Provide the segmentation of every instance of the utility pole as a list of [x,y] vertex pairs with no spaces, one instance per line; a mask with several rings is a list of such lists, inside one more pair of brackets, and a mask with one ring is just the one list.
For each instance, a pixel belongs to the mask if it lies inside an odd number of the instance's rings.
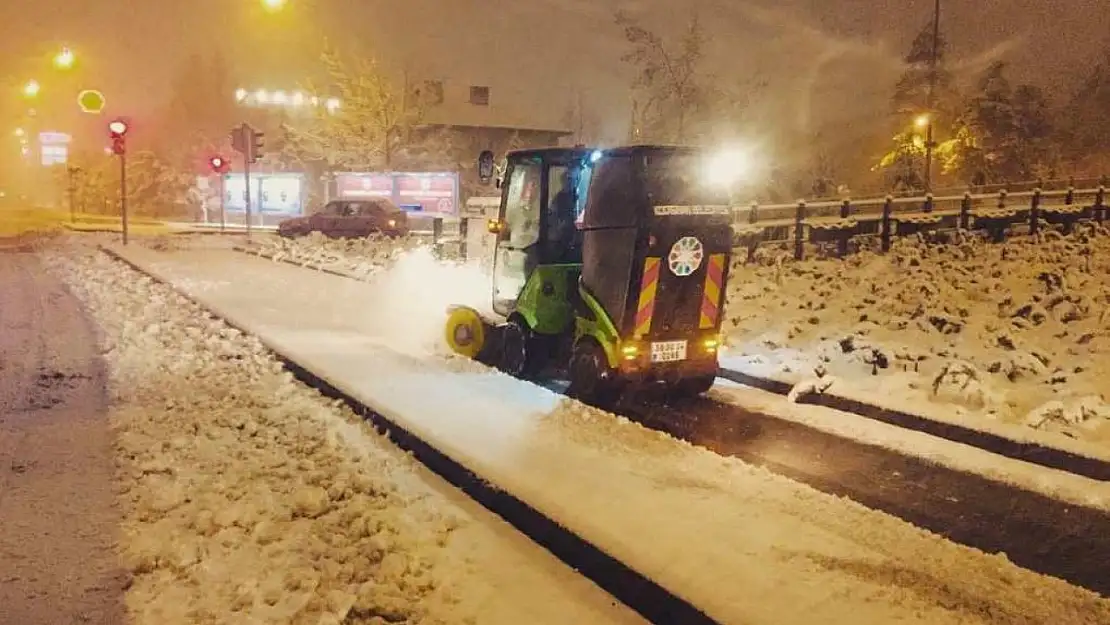
[[120,192],[122,241],[124,245],[128,245],[128,233],[129,229],[128,222],[127,189],[126,164],[126,152],[119,154],[120,170]]
[[258,161],[263,156],[264,140],[264,133],[258,132],[245,122],[232,130],[231,135],[233,149],[243,155],[245,187],[245,205],[246,233],[249,240],[252,226],[251,199],[250,164]]
[[252,201],[251,196],[251,188],[250,167],[251,159],[249,155],[250,144],[248,141],[248,153],[244,155],[245,200],[245,206],[246,234],[249,241],[251,234],[251,226],[252,218],[251,205]]
[[932,40],[932,53],[930,59],[930,64],[928,94],[928,119],[926,131],[926,149],[924,169],[924,185],[926,194],[932,192],[932,163],[935,144],[935,137],[934,130],[936,114],[936,93],[938,77],[939,50],[940,38],[940,16],[941,0],[935,0]]
[[71,224],[75,223],[76,203],[75,193],[76,191],[76,174],[80,171],[78,167],[71,165],[67,165],[67,183],[68,200],[70,212],[70,222]]
[[220,228],[221,232],[224,232],[226,228],[226,218],[225,195],[226,193],[225,184],[226,186],[225,177],[222,173],[218,178],[219,182],[218,184],[219,188],[220,200],[219,204],[220,208]]
[[127,184],[126,175],[126,136],[129,126],[124,120],[118,119],[109,123],[108,127],[112,143],[112,151],[118,156],[120,165],[120,200],[121,222],[122,242],[124,246],[128,244]]
[[218,186],[220,213],[220,228],[221,232],[225,231],[226,224],[225,215],[225,175],[229,170],[229,163],[221,156],[216,155],[209,159],[209,165],[218,178]]

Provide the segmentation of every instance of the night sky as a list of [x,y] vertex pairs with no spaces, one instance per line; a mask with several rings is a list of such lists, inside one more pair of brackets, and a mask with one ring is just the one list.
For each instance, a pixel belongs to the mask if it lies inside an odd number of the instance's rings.
[[[582,89],[587,104],[615,128],[621,126],[627,109],[626,72],[620,65],[621,35],[611,22],[612,10],[620,5],[640,13],[648,25],[664,29],[681,23],[679,7],[698,7],[713,37],[711,70],[724,81],[738,81],[755,73],[767,79],[781,118],[771,122],[804,126],[817,119],[861,122],[885,107],[890,82],[898,73],[898,59],[915,33],[930,20],[932,0],[879,1],[869,0],[787,0],[739,2],[725,0],[612,2],[579,0],[490,0],[486,2],[443,0],[292,0],[284,15],[265,15],[255,0],[38,0],[34,3],[4,0],[0,15],[6,28],[1,44],[4,84],[12,90],[34,71],[35,64],[47,65],[52,42],[67,42],[82,56],[82,79],[105,90],[114,108],[151,107],[164,96],[171,73],[189,53],[220,49],[234,61],[236,73],[245,86],[292,86],[309,75],[324,36],[340,46],[358,46],[391,63],[407,65],[416,74],[493,86],[493,99],[513,97],[543,119],[556,119]],[[1013,61],[1015,78],[1038,82],[1058,94],[1099,55],[1104,42],[1098,31],[1110,24],[1110,2],[1097,0],[944,0],[943,24],[959,67],[967,77],[996,57]]]

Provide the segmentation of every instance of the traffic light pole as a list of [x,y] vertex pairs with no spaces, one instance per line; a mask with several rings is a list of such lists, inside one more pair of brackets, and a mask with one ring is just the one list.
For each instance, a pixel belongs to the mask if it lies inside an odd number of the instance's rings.
[[220,208],[220,228],[221,232],[224,232],[226,227],[226,218],[225,197],[226,191],[225,187],[226,183],[224,174],[222,172],[218,172],[219,180],[219,194],[220,200],[219,204]]
[[76,203],[75,195],[76,189],[75,174],[76,176],[76,167],[67,164],[67,188],[70,217],[70,222],[71,224],[75,223]]
[[245,199],[245,207],[246,235],[249,241],[251,237],[251,225],[252,219],[251,202],[250,156],[248,147],[248,151],[244,156]]
[[122,241],[124,245],[128,245],[128,221],[127,198],[126,161],[126,152],[119,153],[120,169],[120,196],[121,218]]

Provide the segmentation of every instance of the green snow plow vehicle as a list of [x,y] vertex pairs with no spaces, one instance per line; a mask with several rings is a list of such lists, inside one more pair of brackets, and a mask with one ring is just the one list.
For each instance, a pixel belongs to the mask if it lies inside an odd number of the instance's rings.
[[[609,404],[627,390],[660,383],[680,394],[697,395],[712,387],[718,367],[717,352],[731,249],[731,213],[726,190],[706,182],[703,173],[707,156],[699,149],[678,147],[636,146],[597,150],[582,147],[523,150],[507,155],[498,219],[490,221],[489,230],[497,235],[494,263],[492,310],[484,312],[460,305],[450,308],[445,337],[453,351],[522,378],[565,377],[570,381],[569,394],[590,403]],[[484,152],[478,169],[492,171],[492,153]]]

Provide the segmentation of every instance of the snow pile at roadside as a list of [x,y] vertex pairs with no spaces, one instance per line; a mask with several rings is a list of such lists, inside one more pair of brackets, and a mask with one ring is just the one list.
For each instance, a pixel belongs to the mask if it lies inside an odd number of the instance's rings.
[[812,384],[815,377],[832,376],[836,381],[829,392],[842,392],[847,386],[877,395],[946,404],[957,410],[1081,438],[1110,441],[1110,393],[1105,385],[1110,366],[1110,232],[1085,224],[1071,237],[1054,232],[993,244],[976,237],[958,236],[947,244],[925,244],[915,239],[898,240],[887,256],[866,251],[842,260],[784,261],[780,258],[734,269],[729,284],[726,331],[731,333],[725,363],[739,363],[743,369]]
[[252,242],[249,247],[270,257],[303,265],[340,271],[358,277],[367,277],[391,265],[404,252],[424,245],[420,238],[413,236],[395,238],[377,234],[357,239],[329,239],[316,231],[305,237],[293,239],[269,237]]
[[413,481],[411,460],[373,435],[351,412],[339,409],[291,379],[255,340],[207,316],[168,289],[99,254],[84,253],[75,260],[51,255],[50,263],[89,306],[100,324],[105,353],[112,370],[113,425],[117,433],[122,497],[126,518],[121,548],[134,580],[127,601],[135,622],[165,624],[223,622],[262,623],[428,623],[473,622],[470,616],[458,613],[453,577],[473,575],[464,569],[449,577],[439,553],[461,521]]

